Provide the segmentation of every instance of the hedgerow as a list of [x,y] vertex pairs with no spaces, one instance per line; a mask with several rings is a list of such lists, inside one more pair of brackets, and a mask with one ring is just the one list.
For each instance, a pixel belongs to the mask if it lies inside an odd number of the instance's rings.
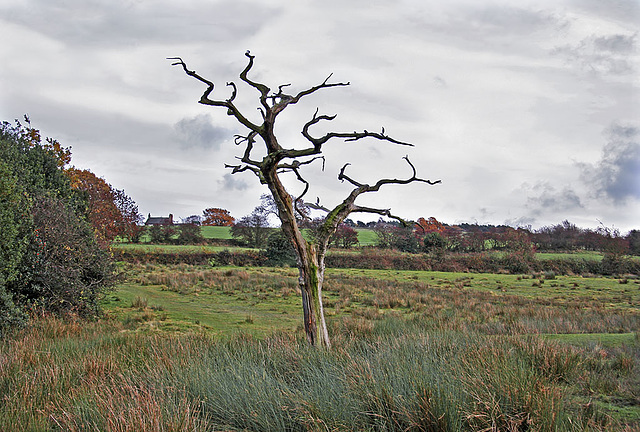
[[[402,253],[386,250],[367,249],[358,253],[331,253],[326,256],[325,265],[330,268],[384,269],[423,271],[498,273],[524,274],[534,272],[553,272],[559,275],[578,274],[615,275],[640,274],[640,262],[636,260],[606,258],[601,261],[591,259],[568,257],[541,260],[517,254],[451,254],[440,256]],[[115,250],[114,255],[116,260],[137,263],[209,265],[262,266],[275,264],[264,251],[251,251],[193,252],[151,252],[135,250]]]

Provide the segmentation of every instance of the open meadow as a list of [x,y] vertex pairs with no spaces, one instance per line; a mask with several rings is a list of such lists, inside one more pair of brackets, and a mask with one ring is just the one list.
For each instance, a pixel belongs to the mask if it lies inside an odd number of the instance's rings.
[[500,430],[572,431],[587,430],[637,430],[640,424],[640,287],[638,279],[544,275],[520,275],[381,270],[329,269],[323,295],[334,347],[330,350],[308,347],[304,337],[295,269],[270,267],[224,267],[120,263],[123,282],[103,300],[104,318],[92,323],[43,317],[15,338],[3,342],[0,349],[1,430],[104,430],[161,431],[222,430],[238,431],[325,430],[417,431]]

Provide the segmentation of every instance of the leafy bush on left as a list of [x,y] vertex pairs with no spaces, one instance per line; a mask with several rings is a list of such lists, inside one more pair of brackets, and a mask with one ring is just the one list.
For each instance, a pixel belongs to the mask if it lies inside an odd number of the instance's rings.
[[24,324],[29,311],[37,309],[59,314],[71,313],[90,318],[98,313],[98,296],[114,284],[114,267],[109,251],[100,247],[86,216],[87,205],[82,195],[70,187],[69,179],[64,175],[63,168],[69,160],[70,152],[51,139],[42,142],[39,132],[31,127],[3,122],[0,126],[0,239],[0,337],[10,329]]

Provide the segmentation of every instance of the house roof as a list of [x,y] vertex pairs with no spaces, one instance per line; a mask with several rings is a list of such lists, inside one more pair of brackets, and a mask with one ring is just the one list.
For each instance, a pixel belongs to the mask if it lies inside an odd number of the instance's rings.
[[145,225],[173,225],[173,215],[171,214],[167,217],[152,217],[149,213],[147,221],[146,220]]

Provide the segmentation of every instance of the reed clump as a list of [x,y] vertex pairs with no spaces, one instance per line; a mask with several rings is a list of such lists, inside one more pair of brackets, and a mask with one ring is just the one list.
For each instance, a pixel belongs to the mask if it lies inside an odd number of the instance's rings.
[[575,347],[541,339],[536,336],[488,335],[475,331],[460,331],[428,325],[425,315],[413,318],[385,317],[372,320],[358,317],[369,325],[355,332],[347,321],[333,323],[334,349],[325,350],[309,347],[301,334],[276,334],[263,340],[244,335],[221,339],[202,333],[175,335],[124,332],[122,325],[114,321],[79,324],[46,317],[13,339],[2,342],[0,352],[0,430],[98,430],[175,431],[209,430],[262,431],[269,430],[400,431],[519,430],[544,431],[613,430],[621,425],[587,403],[598,376],[605,376],[616,388],[599,389],[633,396],[635,390],[621,384],[638,378],[638,352],[629,348]]

